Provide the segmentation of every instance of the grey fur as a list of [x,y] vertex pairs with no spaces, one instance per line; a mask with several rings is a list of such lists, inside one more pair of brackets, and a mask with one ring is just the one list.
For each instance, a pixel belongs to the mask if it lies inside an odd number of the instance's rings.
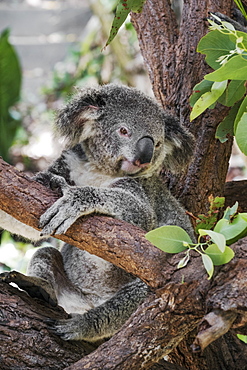
[[[105,214],[128,222],[138,226],[147,231],[165,224],[178,225],[186,229],[192,237],[193,233],[188,217],[183,209],[160,180],[158,176],[163,166],[173,171],[181,170],[186,166],[192,154],[194,142],[192,137],[180,124],[178,120],[168,114],[153,100],[135,89],[113,85],[108,85],[97,88],[85,89],[58,113],[56,124],[57,135],[66,139],[67,148],[57,160],[43,173],[37,175],[36,180],[48,186],[59,189],[63,195],[41,216],[40,226],[44,235],[62,234],[81,216],[93,213]],[[46,290],[51,302],[57,302],[73,315],[69,320],[54,322],[53,331],[67,341],[71,339],[93,341],[113,335],[136,309],[148,293],[148,288],[143,282],[110,263],[88,253],[66,244],[60,252],[50,247],[38,249],[31,261],[28,272],[31,288],[36,285],[38,291],[40,278],[43,289],[38,293],[44,297],[44,280],[49,281],[49,285]],[[25,236],[25,229],[16,232]],[[9,281],[6,275],[2,278]],[[23,279],[20,275],[20,286]],[[26,279],[23,285],[27,286]]]

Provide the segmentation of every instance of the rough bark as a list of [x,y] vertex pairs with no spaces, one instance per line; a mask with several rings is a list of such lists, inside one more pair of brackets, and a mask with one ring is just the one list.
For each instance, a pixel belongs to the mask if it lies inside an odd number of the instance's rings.
[[178,29],[169,0],[147,0],[144,7],[144,11],[140,14],[132,14],[132,19],[138,35],[141,50],[150,78],[155,96],[165,108],[176,114],[180,119],[191,131],[195,135],[197,144],[195,150],[194,158],[186,174],[180,178],[169,175],[170,186],[176,196],[186,205],[187,209],[196,214],[203,213],[207,207],[209,194],[222,196],[232,144],[231,140],[223,144],[213,138],[217,126],[226,115],[228,108],[220,106],[213,110],[207,110],[204,114],[193,121],[189,122],[190,107],[189,98],[194,87],[210,69],[206,64],[203,56],[196,52],[198,41],[207,33],[207,24],[205,19],[210,11],[220,11],[229,16],[234,2],[230,0],[201,0],[197,1],[193,0],[185,1],[181,25]]
[[64,310],[59,307],[53,308],[49,306],[45,302],[30,298],[26,293],[4,283],[0,283],[0,344],[1,348],[0,365],[1,370],[20,369],[62,369],[77,361],[92,350],[92,346],[84,343],[69,342],[67,343],[55,336],[48,330],[48,324],[44,321],[49,318],[60,319],[68,317]]
[[247,191],[246,193],[247,185],[247,180],[244,180],[240,181],[234,181],[228,182],[225,184],[224,191],[223,195],[225,196],[225,205],[228,206],[232,206],[237,201],[239,204],[239,212],[247,212]]
[[[36,368],[32,364],[35,358],[48,369],[68,367],[69,370],[86,368],[91,369],[127,369],[140,368],[151,369],[163,356],[168,355],[199,325],[199,331],[194,344],[195,349],[206,347],[205,343],[210,343],[232,327],[245,332],[247,319],[246,314],[247,290],[246,286],[247,266],[246,246],[247,240],[243,240],[235,246],[236,258],[230,263],[220,268],[214,280],[209,282],[198,256],[194,256],[186,269],[178,271],[176,267],[180,256],[164,254],[145,240],[143,231],[121,221],[114,220],[109,217],[92,216],[80,219],[66,234],[58,237],[98,255],[140,277],[152,287],[153,291],[145,302],[114,337],[77,363],[73,364],[80,356],[91,351],[93,347],[81,345],[70,343],[68,349],[65,344],[49,332],[49,322],[44,321],[48,317],[56,318],[66,314],[60,309],[52,309],[43,303],[29,298],[22,292],[16,291],[17,298],[13,298],[14,287],[3,287],[2,292],[7,289],[10,295],[2,298],[2,320],[0,328],[2,344],[2,368],[15,368],[10,362],[24,364],[26,369]],[[52,192],[31,180],[1,160],[0,181],[0,208],[29,225],[37,228],[39,215],[57,198]],[[213,325],[205,315],[209,312],[217,312],[220,316],[225,317],[224,312],[233,317],[231,325],[224,318],[220,327],[210,332]],[[47,355],[47,347],[54,353],[58,353],[56,367],[51,366],[54,356],[50,356],[50,365],[41,360],[42,354],[49,359]],[[238,340],[239,347],[245,356],[245,348]],[[196,354],[190,356],[196,364]],[[240,359],[233,355],[233,363]],[[163,368],[169,369],[170,365],[165,363]],[[33,344],[38,342],[38,351]],[[208,369],[200,366],[194,369]],[[130,250],[131,244],[133,248],[133,254]],[[16,349],[23,348],[22,352]],[[207,356],[207,361],[212,357]]]

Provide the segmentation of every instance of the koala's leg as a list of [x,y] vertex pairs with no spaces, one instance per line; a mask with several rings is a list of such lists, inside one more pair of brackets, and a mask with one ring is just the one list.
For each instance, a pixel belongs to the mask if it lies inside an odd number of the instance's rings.
[[15,271],[8,272],[4,272],[0,274],[0,281],[7,283],[15,283],[20,288],[24,290],[33,298],[38,298],[44,300],[53,306],[57,306],[57,301],[55,293],[51,284],[47,280],[37,277],[31,276],[27,276],[19,272]]
[[58,298],[59,294],[62,295],[64,290],[68,290],[73,291],[73,287],[64,270],[63,261],[61,254],[59,251],[52,247],[44,247],[38,249],[33,256],[27,270],[27,275],[25,275],[15,271],[0,273],[0,279],[7,283],[14,283],[24,290],[32,297],[42,299],[54,306],[59,303]]
[[[72,282],[69,278],[64,268],[64,261],[61,253],[56,249],[52,247],[44,247],[37,250],[30,262],[28,269],[28,275],[48,282],[52,288],[52,296],[55,295],[58,305],[62,306],[67,313],[76,312],[83,313],[92,308],[88,292],[83,292],[80,287]],[[79,257],[77,263],[80,264]]]
[[122,288],[110,299],[103,304],[90,310],[84,314],[73,314],[71,319],[55,321],[51,328],[53,332],[65,340],[83,340],[91,342],[110,337],[117,332],[147,296],[149,290],[146,284],[137,279]]

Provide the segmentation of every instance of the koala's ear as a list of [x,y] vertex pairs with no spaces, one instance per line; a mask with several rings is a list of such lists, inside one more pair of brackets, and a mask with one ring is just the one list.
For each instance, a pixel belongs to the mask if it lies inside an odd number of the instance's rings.
[[55,133],[60,137],[66,139],[67,147],[71,147],[88,138],[94,135],[95,129],[95,122],[98,117],[102,114],[102,108],[106,105],[105,100],[102,93],[97,89],[88,88],[83,90],[75,97],[63,108],[58,112],[55,122]]
[[189,163],[192,157],[195,145],[195,141],[193,135],[188,132],[180,123],[178,119],[164,113],[165,135],[165,146],[169,150],[164,159],[164,167],[172,172],[176,173],[183,170]]

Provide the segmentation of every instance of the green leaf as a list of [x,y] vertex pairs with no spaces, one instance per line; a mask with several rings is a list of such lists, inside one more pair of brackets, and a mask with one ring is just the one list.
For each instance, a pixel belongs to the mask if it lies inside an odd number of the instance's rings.
[[223,253],[226,247],[226,240],[224,235],[220,233],[211,230],[207,230],[199,229],[198,231],[200,236],[204,236],[206,235],[210,236],[211,240],[216,244],[221,251]]
[[234,256],[234,252],[231,248],[227,247],[225,249],[224,253],[221,252],[216,244],[211,244],[205,251],[205,253],[210,257],[212,261],[215,266],[222,265],[228,263]]
[[224,119],[222,122],[220,122],[216,130],[215,138],[219,139],[221,143],[223,143],[227,141],[229,137],[230,137],[234,135],[234,122],[236,118],[237,114],[238,111],[242,101],[238,102],[233,106],[229,112],[229,113]]
[[228,79],[233,80],[245,80],[247,75],[247,59],[246,59],[241,55],[237,55],[235,56],[234,56],[230,59],[221,67],[215,71],[211,73],[204,76],[205,79],[212,81],[217,81],[219,82],[224,81]]
[[225,106],[229,106],[228,107],[232,106],[243,97],[246,91],[245,84],[246,81],[245,80],[239,81],[241,80],[232,80],[228,85],[225,91],[222,95],[218,100],[219,103]]
[[139,13],[143,12],[142,11],[143,6],[146,0],[133,0],[131,8],[132,12]]
[[201,82],[194,86],[192,94],[190,97],[190,105],[193,107],[198,99],[204,94],[207,92],[210,92],[213,84],[213,81],[209,81],[204,79]]
[[115,37],[117,34],[119,29],[122,25],[131,11],[138,13],[142,11],[143,4],[145,3],[145,0],[119,0],[117,7],[115,16],[112,25],[109,37],[106,43],[105,47],[109,45]]
[[247,113],[247,95],[243,100],[237,113],[234,123],[234,133],[235,133],[239,122],[242,117],[242,116],[246,111]]
[[209,276],[208,280],[211,279],[212,276],[214,271],[214,267],[213,263],[211,259],[208,255],[204,254],[202,254],[202,260],[205,268]]
[[148,240],[157,247],[162,250],[168,253],[178,253],[187,249],[186,244],[192,244],[191,239],[187,232],[180,227],[172,225],[164,226],[148,232],[145,236],[147,240]]
[[246,155],[247,155],[247,112],[245,112],[238,123],[235,134],[236,141],[238,145],[240,150]]
[[198,99],[193,108],[191,113],[190,118],[191,121],[201,114],[203,112],[218,100],[218,98],[222,95],[226,88],[227,84],[227,79],[226,81],[213,83],[211,90],[211,91],[204,94]]
[[228,206],[225,211],[223,217],[225,219],[230,220],[232,217],[233,216],[237,213],[238,207],[238,202],[236,201],[234,205],[231,207]]
[[241,213],[237,214],[232,221],[228,220],[229,219],[224,218],[218,221],[214,229],[217,233],[223,234],[226,240],[226,243],[229,245],[233,243],[247,234],[247,214],[245,213]]
[[237,334],[237,337],[242,341],[247,344],[247,335]]
[[236,47],[236,38],[228,34],[224,34],[217,30],[213,30],[215,31],[211,31],[207,34],[200,40],[198,44],[197,51],[203,54],[206,54],[206,61],[213,69],[217,69],[221,66],[217,59],[222,56],[229,54],[229,50],[234,50]]

